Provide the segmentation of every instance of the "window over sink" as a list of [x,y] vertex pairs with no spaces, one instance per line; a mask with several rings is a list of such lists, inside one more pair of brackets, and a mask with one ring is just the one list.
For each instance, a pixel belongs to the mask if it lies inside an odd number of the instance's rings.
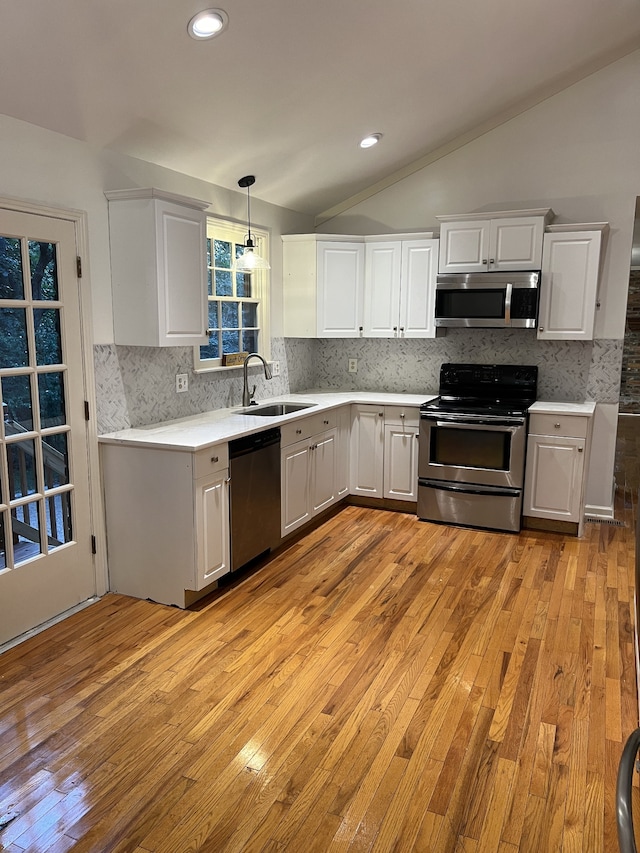
[[[202,371],[224,368],[224,357],[243,352],[258,352],[266,358],[270,358],[270,338],[268,330],[268,271],[259,270],[250,274],[234,270],[235,260],[242,254],[247,232],[245,226],[222,219],[208,218],[207,223],[207,265],[208,327],[209,345],[194,348],[194,370]],[[269,241],[268,232],[252,227],[251,232],[257,252],[266,259],[269,254]]]

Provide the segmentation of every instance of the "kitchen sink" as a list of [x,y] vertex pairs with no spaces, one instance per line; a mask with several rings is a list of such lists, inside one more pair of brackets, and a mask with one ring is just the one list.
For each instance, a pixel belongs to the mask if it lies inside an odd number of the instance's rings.
[[267,417],[281,416],[301,411],[314,406],[317,404],[311,403],[276,403],[274,404],[267,404],[252,406],[242,410],[238,413],[245,415]]

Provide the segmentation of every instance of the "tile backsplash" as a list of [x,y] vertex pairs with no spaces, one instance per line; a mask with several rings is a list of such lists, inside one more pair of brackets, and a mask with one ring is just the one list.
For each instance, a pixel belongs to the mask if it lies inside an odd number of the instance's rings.
[[[537,341],[535,330],[503,330],[451,329],[445,337],[434,339],[272,339],[272,359],[279,362],[280,374],[267,382],[259,362],[252,363],[249,370],[251,388],[256,385],[256,400],[311,389],[378,390],[429,394],[437,392],[441,362],[506,363],[535,364],[539,366],[539,399],[560,401],[594,400],[605,403],[618,403],[623,347],[623,340],[569,341]],[[188,347],[154,348],[96,345],[94,349],[97,402],[98,432],[105,433],[186,416],[209,410],[242,405],[242,368],[201,374],[193,373],[192,349]],[[188,391],[178,394],[175,390],[176,373],[187,373],[189,380]],[[358,373],[348,373],[348,359],[358,360]]]

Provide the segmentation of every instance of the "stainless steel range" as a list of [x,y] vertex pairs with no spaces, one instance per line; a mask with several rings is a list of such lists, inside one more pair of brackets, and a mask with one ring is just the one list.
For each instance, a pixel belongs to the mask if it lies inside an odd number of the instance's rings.
[[439,397],[420,406],[419,473],[417,515],[425,520],[507,531],[520,531],[527,429],[527,409],[537,398],[537,366],[457,364],[446,363],[441,366]]

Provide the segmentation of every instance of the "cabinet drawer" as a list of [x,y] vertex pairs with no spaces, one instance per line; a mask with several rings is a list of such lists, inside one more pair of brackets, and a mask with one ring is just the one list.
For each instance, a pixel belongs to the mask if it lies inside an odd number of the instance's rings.
[[554,415],[550,414],[533,414],[530,416],[529,429],[529,434],[548,435],[557,435],[581,438],[586,438],[588,432],[589,418],[579,415],[563,414]]
[[310,416],[300,417],[281,425],[281,447],[285,447],[314,435],[333,428],[337,425],[337,417],[336,410],[332,410],[326,412],[320,413]]
[[193,469],[193,478],[198,479],[212,473],[226,469],[229,465],[228,444],[224,443],[207,448],[194,454]]
[[419,426],[419,408],[408,406],[384,406],[385,418],[385,424],[400,425],[415,427]]

